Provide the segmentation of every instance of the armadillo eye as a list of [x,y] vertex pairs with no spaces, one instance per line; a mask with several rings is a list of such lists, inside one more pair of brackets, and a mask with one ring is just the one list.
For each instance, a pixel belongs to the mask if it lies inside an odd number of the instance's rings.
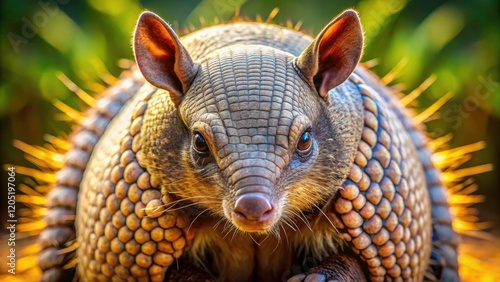
[[305,157],[306,156],[311,152],[312,144],[312,136],[310,130],[308,130],[304,132],[300,137],[297,144],[297,150],[300,155]]
[[209,150],[207,143],[205,139],[199,132],[195,132],[193,136],[193,146],[195,150],[199,153],[207,153]]

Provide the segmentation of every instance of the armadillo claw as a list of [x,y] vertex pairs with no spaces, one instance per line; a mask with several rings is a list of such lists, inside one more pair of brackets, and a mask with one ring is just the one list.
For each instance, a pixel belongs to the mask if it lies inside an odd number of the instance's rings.
[[306,276],[305,274],[298,274],[296,275],[295,275],[287,280],[287,282],[300,282],[304,281],[304,280]]
[[[306,275],[304,274],[299,274],[294,276],[287,280],[287,282],[327,282],[326,277],[324,274],[313,273],[313,274]],[[337,280],[328,280],[328,282],[331,281],[339,281]]]
[[357,260],[345,254],[338,254],[332,256],[318,266],[313,268],[305,274],[297,274],[287,280],[287,282],[328,282],[332,281],[355,282],[359,282],[366,281],[366,278],[361,266]]

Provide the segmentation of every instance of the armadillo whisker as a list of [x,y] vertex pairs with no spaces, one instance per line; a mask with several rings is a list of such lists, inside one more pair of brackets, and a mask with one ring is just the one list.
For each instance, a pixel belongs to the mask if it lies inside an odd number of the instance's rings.
[[204,213],[207,211],[209,211],[209,208],[206,208],[197,215],[190,224],[188,228],[186,233],[189,233],[190,230],[195,221]]

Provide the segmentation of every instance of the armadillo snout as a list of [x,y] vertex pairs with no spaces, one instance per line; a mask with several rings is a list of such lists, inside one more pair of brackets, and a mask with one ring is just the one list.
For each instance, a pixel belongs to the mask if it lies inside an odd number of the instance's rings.
[[244,231],[251,232],[258,232],[265,231],[275,223],[276,215],[276,211],[269,198],[265,193],[257,192],[243,194],[237,197],[234,208],[231,214],[233,221],[238,228]]

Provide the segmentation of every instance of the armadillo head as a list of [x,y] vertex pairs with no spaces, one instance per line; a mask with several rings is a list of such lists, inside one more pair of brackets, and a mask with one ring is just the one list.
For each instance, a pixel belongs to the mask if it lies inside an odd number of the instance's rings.
[[[154,14],[147,12],[141,16],[136,31],[134,45],[137,62],[144,76],[151,84],[168,91],[169,104],[182,125],[171,122],[164,127],[154,126],[147,138],[144,148],[150,158],[155,159],[153,173],[162,174],[168,191],[209,208],[213,213],[225,217],[240,230],[250,232],[266,232],[279,225],[280,220],[293,220],[296,214],[319,206],[332,196],[348,171],[353,152],[352,140],[343,139],[350,121],[337,119],[329,92],[347,79],[358,63],[362,48],[362,33],[357,15],[352,11],[346,11],[331,22],[299,57],[283,51],[261,45],[234,45],[217,50],[198,62],[193,62],[172,29]],[[163,103],[150,103],[150,115],[167,110]],[[177,157],[166,151],[177,151]],[[159,141],[163,136],[172,141]],[[183,183],[174,186],[168,183]]]

